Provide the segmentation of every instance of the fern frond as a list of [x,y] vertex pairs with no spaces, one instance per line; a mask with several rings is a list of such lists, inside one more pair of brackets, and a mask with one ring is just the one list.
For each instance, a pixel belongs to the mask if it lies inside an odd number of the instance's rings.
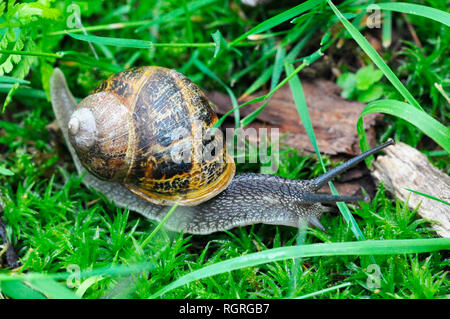
[[[52,0],[40,0],[32,2],[22,3],[16,3],[16,0],[8,0],[7,5],[3,0],[0,6],[0,14],[5,21],[1,24],[5,31],[0,39],[0,50],[23,51],[38,51],[40,46],[36,44],[35,40],[39,30],[36,26],[42,25],[42,20],[57,20],[62,17],[62,13],[59,9],[51,8],[51,4],[56,1]],[[30,71],[32,64],[36,62],[37,58],[31,55],[9,54],[0,54],[0,77],[6,74],[10,74],[15,78],[20,79],[24,79]],[[10,102],[12,97],[19,87],[19,83],[16,83],[10,90],[3,105],[3,111]]]
[[[13,73],[12,72],[13,77],[21,79],[25,78],[26,76],[29,72],[32,64],[37,62],[37,58],[34,56],[21,56],[20,64],[18,61],[16,67]],[[25,46],[25,51],[34,51],[36,47],[35,43],[32,40],[28,40]]]

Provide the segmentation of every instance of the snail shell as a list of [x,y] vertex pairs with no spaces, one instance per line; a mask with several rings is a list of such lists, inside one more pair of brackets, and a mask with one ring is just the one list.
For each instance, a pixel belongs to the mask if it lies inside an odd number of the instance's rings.
[[100,84],[95,90],[78,105],[68,124],[69,139],[75,149],[82,164],[93,174],[101,179],[119,182],[136,194],[153,203],[161,205],[173,205],[176,201],[181,205],[197,205],[215,196],[228,186],[235,174],[235,165],[231,156],[227,154],[220,130],[216,130],[214,135],[209,134],[216,123],[218,119],[204,93],[193,83],[177,71],[159,67],[142,67],[119,72]]

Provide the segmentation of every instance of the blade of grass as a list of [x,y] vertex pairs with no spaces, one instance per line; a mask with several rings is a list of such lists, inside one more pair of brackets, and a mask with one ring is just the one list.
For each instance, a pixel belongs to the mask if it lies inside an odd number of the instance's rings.
[[407,190],[414,193],[428,198],[442,203],[447,205],[450,206],[450,203],[444,200],[438,198],[434,196],[417,191],[406,188],[405,189]]
[[271,80],[271,87],[270,85],[271,90],[273,90],[279,82],[283,69],[284,61],[286,57],[286,51],[283,46],[279,45],[277,49],[277,54],[276,52],[275,58]]
[[10,298],[17,299],[46,299],[46,297],[41,293],[30,287],[23,282],[19,281],[5,281],[0,283],[0,288],[1,292]]
[[82,29],[81,28],[67,29],[52,32],[42,35],[45,36],[51,36],[64,35],[69,32],[74,33],[80,33],[85,31],[90,32],[106,30],[115,30],[133,27],[141,26],[144,24],[149,23],[155,21],[154,24],[164,21],[156,20],[145,20],[143,21],[138,21],[120,22],[91,26],[87,26]]
[[142,54],[142,52],[140,51],[136,51],[125,63],[124,65],[125,69],[131,68],[136,61]]
[[203,43],[155,43],[150,41],[135,39],[116,38],[110,37],[103,37],[91,35],[85,35],[70,33],[68,35],[78,40],[114,46],[120,47],[139,48],[164,47],[215,47],[215,43],[211,42]]
[[[450,130],[442,124],[430,116],[425,112],[416,108],[408,103],[394,100],[385,99],[369,103],[363,110],[357,124],[357,129],[360,140],[360,145],[362,153],[370,148],[367,139],[363,126],[363,116],[372,113],[382,113],[392,115],[404,119],[416,127],[432,139],[444,149],[448,152],[450,152]],[[365,160],[369,167],[373,159],[373,155]]]
[[3,175],[8,176],[12,176],[15,174],[12,171],[6,168],[0,166],[0,174]]
[[241,71],[236,73],[231,76],[230,82],[232,87],[241,77],[242,77],[247,74],[261,64],[272,56],[276,51],[275,47],[271,48],[273,49],[268,50],[268,52],[264,53],[264,55],[256,61],[245,68]]
[[[299,271],[300,273],[302,258],[294,258],[292,262],[290,274],[290,282],[288,287],[288,291],[286,295],[290,298],[294,295],[297,289],[296,284],[299,278]],[[297,246],[301,246],[305,244],[307,234],[308,222],[302,219],[299,223],[299,227],[297,232],[296,243]]]
[[263,32],[268,30],[278,25],[299,15],[316,7],[320,4],[324,2],[324,0],[309,0],[295,7],[285,11],[284,12],[266,20],[238,37],[230,43],[230,47],[231,46],[235,45],[245,39],[250,35]]
[[141,244],[141,248],[143,249],[151,240],[162,227],[165,223],[167,221],[178,206],[178,203],[177,203],[173,206],[172,206],[168,213],[166,215],[157,226],[150,234]]
[[286,60],[290,62],[291,61],[298,56],[298,55],[305,45],[307,44],[314,33],[312,32],[305,35],[291,50],[286,56]]
[[247,89],[242,95],[240,98],[244,98],[253,93],[265,84],[271,77],[273,73],[273,66],[269,66],[271,67],[266,68],[260,75]]
[[215,127],[217,128],[220,127],[227,117],[232,113],[236,111],[236,109],[239,109],[246,106],[250,104],[264,101],[267,97],[267,95],[263,95],[263,96],[255,98],[242,104],[237,106],[238,107],[233,108],[223,115],[214,126]]
[[336,286],[320,290],[312,293],[297,297],[294,299],[305,299],[320,295],[321,295],[328,292],[340,289],[345,287],[352,286],[352,283],[347,282]]
[[[33,89],[28,87],[19,87],[15,93],[15,96],[19,96],[33,98],[43,99],[47,99],[46,93],[42,90]],[[0,93],[7,93],[11,90],[12,86],[11,84],[0,84]]]
[[[289,85],[291,89],[292,94],[295,103],[302,123],[313,147],[315,151],[324,170],[326,170],[325,165],[321,157],[316,140],[314,130],[312,124],[307,107],[302,86],[300,80],[297,76],[293,76],[289,81]],[[286,74],[290,74],[294,72],[294,68],[292,64],[286,63],[285,66]]]
[[387,255],[430,252],[450,249],[450,238],[434,238],[432,239],[385,240],[332,243],[325,243],[286,247],[271,249],[230,259],[196,270],[185,275],[153,294],[150,298],[156,298],[176,288],[201,279],[243,268],[251,267],[271,262],[288,259],[321,256],[333,256],[356,255],[360,256],[375,255]]
[[[336,204],[344,219],[352,232],[358,240],[362,241],[366,240],[362,232],[352,214],[346,203],[342,202],[337,202]],[[333,195],[340,195],[332,182],[328,182],[330,189]],[[373,260],[373,263],[375,263],[375,260]]]
[[[315,136],[314,130],[312,125],[307,106],[302,87],[300,80],[298,76],[294,76],[289,82],[294,100],[303,125],[308,136],[322,166],[324,172],[326,172],[326,168],[320,153]],[[337,205],[339,209],[345,220],[358,240],[363,240],[365,239],[363,234],[356,222],[353,216],[345,203],[339,202]],[[293,72],[293,68],[292,64],[285,64],[286,71],[287,75]],[[330,187],[334,195],[339,195],[337,191],[331,182],[329,182]]]
[[21,79],[8,76],[0,76],[0,83],[14,84],[15,83],[23,84],[27,85],[31,83],[30,82],[26,80]]
[[411,3],[395,2],[390,3],[377,3],[378,9],[399,12],[416,15],[428,18],[441,23],[449,27],[450,27],[450,13],[437,9],[427,6],[416,4]]
[[444,156],[448,156],[450,153],[444,150],[438,150],[430,151],[422,150],[423,153],[430,157],[437,157]]
[[33,288],[42,293],[49,298],[58,299],[79,299],[79,297],[71,290],[55,280],[49,277],[48,278],[44,278],[30,281],[29,283]]
[[82,298],[85,293],[89,287],[90,287],[96,283],[104,279],[104,277],[100,276],[92,276],[83,281],[77,289],[75,293],[79,298]]
[[373,62],[383,73],[386,77],[398,91],[409,103],[413,105],[417,108],[422,110],[419,104],[411,94],[387,65],[376,51],[362,34],[348,21],[336,7],[331,0],[327,0],[327,2],[341,22],[353,38],[358,44],[361,48],[369,57]]
[[0,50],[0,54],[20,55],[33,56],[45,57],[54,58],[61,58],[61,54],[57,53],[40,52],[34,51],[25,51],[7,50]]
[[[104,267],[86,271],[81,271],[79,275],[81,279],[82,278],[86,278],[94,276],[124,276],[145,271],[150,271],[154,268],[154,264],[150,262],[140,263],[128,265],[117,265],[106,267]],[[17,274],[11,275],[4,273],[0,273],[0,284],[11,281],[27,281],[44,280],[50,278],[54,280],[65,280],[70,277],[73,276],[73,272],[58,272],[49,274],[47,273],[33,273]]]
[[386,11],[385,13],[384,11],[384,16],[382,26],[382,44],[384,48],[388,48],[390,45],[392,41],[392,15],[391,11]]

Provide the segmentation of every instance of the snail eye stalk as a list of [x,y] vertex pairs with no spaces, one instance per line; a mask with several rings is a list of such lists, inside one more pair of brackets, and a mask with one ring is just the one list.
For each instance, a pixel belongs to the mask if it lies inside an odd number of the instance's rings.
[[333,178],[364,160],[366,158],[381,150],[388,146],[395,144],[394,140],[392,139],[381,145],[375,147],[353,158],[339,166],[331,170],[316,178],[311,180],[316,190],[320,188]]

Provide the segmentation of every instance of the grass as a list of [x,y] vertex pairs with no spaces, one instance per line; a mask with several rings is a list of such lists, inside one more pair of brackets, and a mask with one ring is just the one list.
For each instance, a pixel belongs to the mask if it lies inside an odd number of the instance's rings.
[[[226,91],[234,100],[235,125],[250,124],[256,114],[240,119],[237,97],[263,87],[271,90],[262,100],[268,101],[275,90],[282,85],[290,86],[311,142],[316,144],[305,101],[300,92],[303,67],[314,67],[324,54],[341,56],[344,61],[340,72],[356,72],[367,64],[376,64],[386,77],[382,80],[384,96],[374,104],[390,99],[408,105],[416,110],[412,121],[404,121],[401,108],[385,110],[391,115],[378,130],[379,141],[392,137],[417,147],[426,154],[438,168],[448,172],[448,140],[433,133],[433,120],[448,128],[448,102],[444,93],[448,91],[449,59],[448,15],[445,0],[420,1],[428,8],[407,16],[422,43],[416,43],[404,25],[404,17],[396,11],[410,13],[414,6],[385,3],[384,10],[391,10],[392,28],[383,31],[383,38],[396,31],[390,41],[401,48],[399,55],[387,48],[381,56],[367,43],[361,34],[381,35],[381,30],[370,30],[358,22],[358,1],[346,1],[336,7],[329,1],[310,0],[296,6],[283,2],[250,9],[235,1],[200,0],[183,2],[155,0],[146,2],[79,2],[82,22],[87,34],[77,27],[69,28],[67,22],[72,17],[66,1],[45,2],[39,15],[34,2],[15,4],[12,0],[0,5],[0,91],[4,100],[0,122],[0,201],[9,239],[16,249],[23,265],[13,277],[9,269],[0,269],[0,297],[147,298],[151,297],[182,298],[449,298],[448,266],[448,239],[437,239],[431,227],[403,202],[389,197],[381,184],[371,202],[339,207],[346,220],[335,214],[324,214],[321,220],[328,233],[309,228],[301,231],[281,226],[255,225],[205,236],[194,236],[168,232],[133,212],[117,208],[104,196],[84,187],[63,147],[46,127],[54,118],[48,99],[48,81],[54,66],[60,67],[68,78],[71,89],[80,99],[110,74],[133,66],[148,65],[167,66],[181,71],[204,89]],[[324,169],[336,165],[317,151],[318,158],[285,147],[280,150],[279,175],[289,178],[309,178],[320,175]],[[252,263],[259,255],[265,260],[280,250],[287,254],[270,262]],[[238,171],[259,171],[259,165],[238,164]],[[337,249],[327,254],[319,248],[322,242]],[[390,247],[377,250],[376,245],[389,240]],[[343,41],[350,53],[343,53],[337,44]],[[409,250],[395,251],[393,247],[402,247],[405,239]],[[433,20],[432,10],[440,10],[437,21]],[[303,249],[316,251],[311,255],[303,255]],[[233,272],[222,265],[235,264]]]

